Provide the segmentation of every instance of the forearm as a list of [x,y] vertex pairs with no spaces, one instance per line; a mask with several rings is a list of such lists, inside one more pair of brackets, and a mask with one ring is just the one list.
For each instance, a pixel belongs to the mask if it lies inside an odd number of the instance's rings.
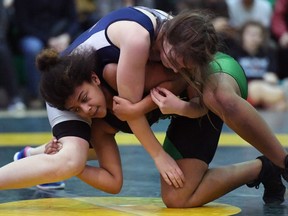
[[131,129],[142,145],[152,158],[157,168],[165,182],[169,185],[172,185],[177,188],[183,187],[184,177],[183,173],[173,158],[168,154],[164,150],[159,142],[156,138],[151,129],[145,117],[144,116],[134,120],[128,122]]
[[180,102],[179,100],[179,109],[175,110],[179,113],[174,113],[183,116],[185,116],[191,118],[198,118],[206,114],[207,114],[207,109],[204,107],[200,105],[200,103],[194,100],[190,100],[189,102],[181,100]]
[[[162,82],[157,86],[165,88],[167,89],[176,95],[178,95],[185,90],[186,87],[187,89],[187,84],[184,79],[180,78],[175,79]],[[147,96],[137,103],[135,105],[135,109],[140,115],[144,115],[159,107],[153,102],[153,101],[150,94],[147,95]]]
[[143,116],[140,117],[134,120],[128,122],[129,125],[134,134],[145,149],[153,159],[158,156],[159,152],[164,151],[161,145],[155,136],[148,123],[146,118]]
[[94,148],[95,152],[97,153],[97,157],[99,162],[99,167],[94,167],[86,165],[85,169],[80,173],[77,177],[93,187],[106,192],[114,194],[119,193],[122,187],[123,182],[123,178],[121,162],[119,150],[114,137],[116,132],[116,131],[105,122],[101,119],[94,119],[92,124],[91,131],[92,136],[91,139],[91,143]]
[[147,96],[137,103],[133,104],[135,111],[134,113],[138,113],[137,116],[142,116],[152,111],[157,108],[159,107],[152,101],[154,100],[152,100],[150,95],[147,95]]
[[95,188],[108,193],[115,194],[119,193],[122,186],[122,175],[114,175],[113,172],[109,172],[109,171],[101,167],[95,167],[87,165],[86,166],[85,168],[77,177],[86,183]]

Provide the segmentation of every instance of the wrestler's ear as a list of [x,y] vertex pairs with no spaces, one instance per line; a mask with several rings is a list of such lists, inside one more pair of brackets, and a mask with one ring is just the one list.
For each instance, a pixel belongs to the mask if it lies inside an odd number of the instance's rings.
[[95,84],[100,85],[101,83],[99,78],[94,71],[93,73],[92,71],[91,76],[91,81],[97,83]]

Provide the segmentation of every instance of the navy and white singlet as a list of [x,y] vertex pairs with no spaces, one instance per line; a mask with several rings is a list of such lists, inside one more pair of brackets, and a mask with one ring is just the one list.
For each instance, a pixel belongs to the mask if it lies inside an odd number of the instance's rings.
[[[120,54],[120,49],[113,44],[109,39],[107,35],[107,28],[113,23],[125,20],[137,22],[149,32],[151,41],[153,41],[155,36],[155,32],[153,24],[150,17],[145,14],[149,13],[155,17],[158,24],[162,20],[166,20],[169,15],[162,11],[143,7],[125,7],[108,14],[98,21],[96,24],[76,38],[68,48],[61,53],[61,55],[66,55],[73,54],[73,52],[84,52],[88,49],[93,49],[97,50],[97,54],[101,69],[103,69],[106,64],[118,62]],[[90,129],[91,121],[83,119],[72,112],[68,111],[62,111],[52,107],[47,104],[46,106],[49,120],[54,136],[58,139],[65,136],[74,136],[83,138],[89,142],[90,138]],[[108,123],[115,127],[120,127],[123,122],[110,115],[106,117]],[[103,78],[103,70],[98,70],[96,72],[102,83],[107,84]],[[127,129],[127,125],[123,125],[124,131],[129,132],[129,126]]]

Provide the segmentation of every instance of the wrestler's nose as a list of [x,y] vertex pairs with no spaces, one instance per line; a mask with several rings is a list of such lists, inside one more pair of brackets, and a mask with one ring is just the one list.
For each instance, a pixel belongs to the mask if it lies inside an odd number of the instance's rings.
[[85,114],[89,114],[91,110],[92,109],[90,105],[86,104],[85,104],[81,106],[81,108]]

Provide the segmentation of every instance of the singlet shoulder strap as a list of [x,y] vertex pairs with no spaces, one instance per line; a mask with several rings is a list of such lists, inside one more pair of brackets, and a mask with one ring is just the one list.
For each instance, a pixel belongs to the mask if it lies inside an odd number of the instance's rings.
[[155,36],[156,38],[158,34],[162,25],[169,19],[173,17],[173,16],[163,11],[158,9],[154,9],[142,6],[137,6],[134,8],[139,8],[147,11],[153,15],[156,19],[156,25]]

